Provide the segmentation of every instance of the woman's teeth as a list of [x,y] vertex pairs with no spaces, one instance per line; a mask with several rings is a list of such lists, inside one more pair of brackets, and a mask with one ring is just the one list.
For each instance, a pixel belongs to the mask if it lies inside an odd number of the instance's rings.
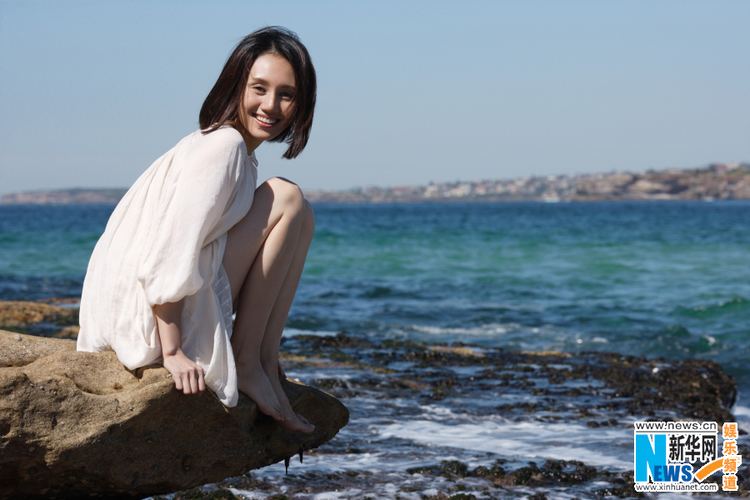
[[277,121],[278,120],[273,120],[262,117],[258,115],[256,115],[256,119],[262,123],[269,125],[275,124]]

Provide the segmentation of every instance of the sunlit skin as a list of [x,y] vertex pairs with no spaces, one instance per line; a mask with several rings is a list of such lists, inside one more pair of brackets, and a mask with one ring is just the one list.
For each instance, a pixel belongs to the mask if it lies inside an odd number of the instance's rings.
[[[279,177],[272,177],[256,188],[254,201],[247,215],[228,231],[223,263],[231,285],[233,306],[236,316],[231,342],[236,363],[239,390],[251,398],[262,412],[275,418],[289,431],[313,432],[315,426],[292,408],[281,383],[285,375],[278,361],[280,341],[314,232],[314,212],[297,184]],[[251,68],[241,101],[238,119],[232,124],[242,135],[249,154],[265,141],[272,139],[285,130],[293,117],[296,91],[293,68],[287,60],[276,54],[268,53],[258,57]],[[171,342],[164,342],[164,365],[173,375],[177,389],[187,394],[196,394],[206,390],[203,371],[181,351],[178,339]],[[160,333],[176,330],[169,325],[179,320],[181,303],[167,305],[158,311]]]
[[[275,418],[286,428],[293,431],[311,432],[316,427],[292,408],[281,383],[284,376],[278,360],[280,341],[313,234],[313,211],[298,186],[290,181],[276,177],[265,182],[256,189],[255,199],[248,215],[229,231],[223,262],[232,286],[233,305],[237,312],[232,342],[237,368],[239,390],[255,401],[261,411]],[[296,91],[294,71],[290,63],[279,54],[267,53],[258,57],[251,68],[243,94],[235,128],[242,134],[249,154],[265,141],[275,138],[288,127],[293,117]]]

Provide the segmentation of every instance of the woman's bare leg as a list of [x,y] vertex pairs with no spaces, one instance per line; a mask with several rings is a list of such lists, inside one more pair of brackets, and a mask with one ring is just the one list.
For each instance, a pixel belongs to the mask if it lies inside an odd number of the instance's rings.
[[[270,381],[285,414],[294,412],[280,382],[279,350],[281,338],[303,269],[308,251],[314,232],[314,216],[312,208],[308,202],[304,200],[305,205],[301,230],[298,239],[291,265],[282,285],[280,292],[272,309],[262,342],[260,351],[261,363],[267,376]],[[311,425],[304,416],[297,414],[298,418],[304,423]]]
[[289,429],[310,431],[312,427],[299,419],[291,409],[282,388],[282,401],[279,401],[278,373],[274,370],[275,383],[271,381],[261,362],[263,343],[273,310],[292,267],[305,218],[306,204],[301,192],[296,184],[279,178],[271,178],[256,190],[254,202],[247,216],[230,230],[224,257],[224,265],[232,286],[233,303],[237,311],[232,342],[237,365],[239,389],[255,401],[261,411],[278,419]]

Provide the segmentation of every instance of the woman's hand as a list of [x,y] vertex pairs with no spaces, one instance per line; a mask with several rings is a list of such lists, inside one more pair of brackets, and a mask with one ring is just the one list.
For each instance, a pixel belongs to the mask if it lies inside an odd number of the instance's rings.
[[185,355],[180,348],[173,354],[163,356],[163,366],[169,371],[173,378],[177,390],[181,390],[185,394],[196,394],[205,390],[204,372],[202,368]]
[[182,391],[186,394],[196,394],[205,390],[204,371],[198,365],[185,355],[180,347],[181,343],[180,321],[184,300],[178,302],[155,305],[153,309],[156,320],[162,349],[163,365],[170,373],[174,380],[176,389]]

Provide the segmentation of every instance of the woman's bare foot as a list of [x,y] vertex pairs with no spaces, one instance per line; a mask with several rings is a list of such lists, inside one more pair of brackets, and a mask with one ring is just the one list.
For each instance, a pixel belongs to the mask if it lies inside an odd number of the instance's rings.
[[237,365],[238,385],[238,389],[252,399],[257,405],[261,412],[277,420],[281,421],[285,418],[281,405],[276,396],[275,391],[264,370],[260,366],[254,367],[242,367]]
[[278,401],[281,405],[286,421],[282,425],[289,430],[309,433],[315,430],[315,425],[308,421],[305,417],[294,411],[282,386],[280,379],[285,379],[286,375],[277,361],[274,369],[270,369],[266,372],[273,388]]
[[[278,370],[279,378],[282,382],[287,379],[287,376],[280,363],[278,363]],[[302,414],[295,412],[295,413],[299,419],[303,421],[305,424],[309,424],[313,426],[314,428],[314,424],[313,424],[306,419]]]
[[[280,363],[278,363],[278,368],[279,380],[282,382],[287,379],[287,376]],[[314,424],[313,424],[301,414],[296,412],[295,413],[297,416],[303,423],[308,424],[314,427]]]
[[[314,431],[314,425],[293,411],[279,380],[278,373],[274,371],[274,376],[270,377],[260,366],[256,369],[238,366],[238,389],[249,397],[257,404],[260,411],[276,420],[285,428],[291,431],[310,432]],[[277,396],[280,393],[283,398],[281,402]]]

